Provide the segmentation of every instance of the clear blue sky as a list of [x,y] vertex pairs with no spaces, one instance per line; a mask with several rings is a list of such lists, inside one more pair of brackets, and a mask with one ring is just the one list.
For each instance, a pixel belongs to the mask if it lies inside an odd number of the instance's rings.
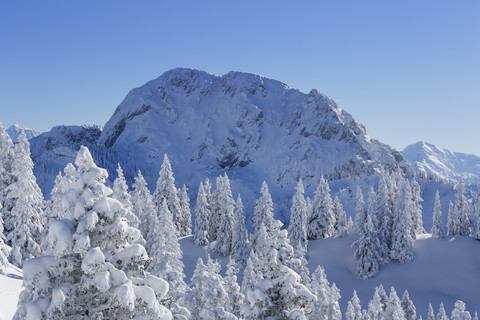
[[232,70],[256,73],[275,79],[306,92],[315,88],[326,94],[365,125],[370,136],[389,144],[399,150],[416,141],[424,140],[454,151],[480,154],[480,1],[447,1],[443,0],[419,1],[224,1],[146,1],[96,0],[62,1],[0,1],[0,120],[6,128],[16,122],[43,132],[58,124],[104,124],[131,88],[137,87],[175,67],[192,67],[220,75]]

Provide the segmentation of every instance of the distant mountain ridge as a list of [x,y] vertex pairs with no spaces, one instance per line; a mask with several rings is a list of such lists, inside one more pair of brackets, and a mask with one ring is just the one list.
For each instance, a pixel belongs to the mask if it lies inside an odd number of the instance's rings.
[[18,137],[22,131],[24,131],[27,139],[30,139],[39,135],[40,133],[33,129],[27,128],[22,126],[18,124],[13,124],[15,125],[10,126],[6,131],[14,143],[18,142]]
[[446,181],[456,181],[463,180],[467,183],[471,183],[480,184],[480,157],[474,155],[456,152],[441,148],[426,142],[421,141],[408,146],[401,152],[404,158],[408,160],[416,172],[422,175],[430,175]]

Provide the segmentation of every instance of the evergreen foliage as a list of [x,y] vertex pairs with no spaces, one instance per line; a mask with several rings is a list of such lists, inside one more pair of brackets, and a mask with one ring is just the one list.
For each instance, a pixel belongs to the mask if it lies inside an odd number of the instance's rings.
[[293,197],[291,210],[290,223],[288,229],[288,236],[290,243],[298,254],[298,256],[304,256],[306,252],[307,248],[307,211],[306,202],[304,196],[304,190],[302,180],[300,179],[297,184],[296,189],[297,191]]
[[207,244],[209,239],[208,234],[210,212],[207,198],[202,181],[200,183],[197,198],[196,209],[195,232],[194,236],[194,240],[196,244],[202,246]]
[[343,207],[339,200],[338,196],[335,196],[333,203],[333,210],[335,218],[335,236],[341,238],[348,236],[347,223],[346,213],[343,209]]
[[433,223],[432,228],[430,234],[431,232],[432,237],[437,238],[444,238],[445,234],[443,226],[441,206],[438,189],[436,192],[434,203],[433,216]]
[[395,215],[393,224],[392,247],[390,253],[390,259],[398,261],[402,263],[413,261],[413,240],[411,236],[409,221],[411,221],[409,217],[412,211],[412,207],[409,183],[403,180],[397,205],[395,211]]
[[190,200],[187,193],[188,189],[184,184],[183,187],[178,190],[178,194],[180,205],[180,210],[178,218],[178,223],[180,236],[186,236],[191,235],[191,229],[192,225],[191,220],[190,204]]
[[308,239],[315,239],[324,238],[333,235],[334,231],[335,219],[332,200],[330,194],[330,189],[327,181],[322,176],[316,190],[312,205],[312,211],[308,223]]
[[235,209],[233,225],[233,229],[232,252],[232,256],[238,267],[244,267],[248,258],[248,233],[246,229],[245,215],[243,209],[244,208],[240,194],[239,194],[235,205]]
[[139,218],[135,214],[133,211],[133,208],[131,200],[131,196],[128,191],[128,186],[125,179],[122,168],[118,163],[117,172],[117,177],[114,181],[112,190],[113,192],[111,197],[119,201],[123,206],[126,210],[127,214],[126,218],[129,225],[136,228],[139,226],[140,222]]
[[214,250],[219,253],[225,256],[229,256],[232,252],[233,230],[233,223],[234,205],[235,203],[233,199],[232,194],[230,187],[230,183],[227,175],[225,174],[219,187],[217,194],[217,198],[218,212],[220,220],[218,225],[217,234],[216,240],[214,246]]

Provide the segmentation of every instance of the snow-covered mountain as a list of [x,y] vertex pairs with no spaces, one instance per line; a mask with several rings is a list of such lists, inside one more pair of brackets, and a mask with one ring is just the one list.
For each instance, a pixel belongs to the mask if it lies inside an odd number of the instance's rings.
[[[412,168],[397,151],[369,137],[364,127],[348,113],[337,106],[335,102],[316,90],[306,93],[290,88],[283,83],[257,75],[232,71],[224,76],[216,76],[202,71],[181,68],[168,71],[161,76],[130,92],[101,131],[96,129],[95,134],[84,134],[84,138],[89,137],[88,143],[98,164],[108,170],[114,179],[117,162],[121,164],[129,183],[139,168],[153,189],[165,152],[169,156],[175,175],[177,185],[188,184],[191,194],[196,191],[200,180],[211,179],[225,172],[230,176],[234,194],[240,192],[246,200],[246,206],[255,198],[263,180],[267,182],[280,209],[289,207],[289,199],[299,178],[303,179],[307,192],[312,194],[322,174],[343,187],[362,177],[372,176],[380,169],[397,170],[413,174]],[[67,134],[69,127],[63,127],[62,132],[57,128],[32,140],[33,157],[37,165],[43,164],[44,168],[36,168],[36,173],[45,172],[43,182],[47,187],[42,189],[48,192],[57,171],[69,157],[64,155],[78,149],[80,144],[86,144],[80,137],[73,140],[64,136],[77,136],[82,128]],[[54,167],[47,159],[56,158]],[[100,132],[99,141],[94,141]]]
[[450,151],[422,141],[408,146],[401,152],[404,158],[408,160],[416,172],[420,173],[420,175],[431,176],[448,181],[457,181],[462,179],[467,183],[473,183],[480,184],[480,157],[473,155]]
[[22,129],[25,133],[28,140],[39,135],[40,133],[33,129],[27,128],[24,127],[18,124],[15,124],[11,126],[6,130],[8,134],[14,143],[16,143],[18,139],[18,137],[22,131]]

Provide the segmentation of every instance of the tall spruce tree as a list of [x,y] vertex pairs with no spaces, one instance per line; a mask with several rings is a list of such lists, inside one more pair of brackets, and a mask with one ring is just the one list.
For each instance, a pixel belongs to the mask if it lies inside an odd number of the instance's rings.
[[432,227],[431,232],[432,237],[437,238],[444,238],[445,234],[443,226],[441,206],[438,189],[436,192],[434,203],[433,216],[433,223]]
[[230,187],[230,183],[227,175],[225,174],[217,196],[217,201],[219,208],[220,217],[220,221],[217,232],[217,236],[214,249],[217,252],[225,256],[229,256],[232,252],[233,228],[233,216],[235,207],[234,206],[235,203],[233,199],[232,194]]
[[404,312],[405,318],[407,320],[415,320],[417,315],[416,308],[412,300],[410,299],[409,294],[407,290],[405,290],[403,295],[401,299],[401,305]]
[[244,208],[240,194],[239,193],[236,203],[235,208],[233,228],[232,253],[233,258],[236,263],[238,267],[244,267],[248,258],[248,233],[246,229],[245,216],[243,209]]
[[422,210],[422,206],[420,202],[424,201],[421,196],[421,190],[419,185],[415,178],[412,179],[410,184],[411,186],[412,206],[412,210],[411,219],[412,223],[411,234],[413,239],[416,239],[416,235],[425,233],[423,226]]
[[15,161],[14,144],[0,121],[0,203],[1,207],[0,212],[4,221],[4,231],[6,236],[13,228],[14,219],[11,216],[11,211],[14,205],[14,199],[8,198],[7,195],[8,192],[7,187],[14,182],[14,176],[12,172],[12,167]]
[[306,252],[307,248],[307,211],[306,202],[304,196],[304,190],[301,178],[297,183],[296,192],[294,196],[293,195],[291,211],[290,222],[288,229],[288,237],[292,246],[298,255],[299,256],[304,256]]
[[389,189],[387,183],[387,175],[383,172],[380,176],[376,201],[376,215],[379,220],[379,237],[381,246],[380,249],[380,254],[382,258],[382,264],[388,263],[389,259],[389,250],[391,246],[392,242],[393,214],[391,203],[391,198],[389,193]]
[[126,218],[130,226],[137,228],[140,223],[139,219],[133,211],[133,208],[131,200],[131,196],[128,191],[128,186],[125,179],[122,168],[118,162],[117,173],[117,177],[114,181],[112,191],[112,198],[116,199],[116,200],[120,201],[126,210],[127,214]]
[[439,311],[437,315],[437,320],[449,320],[449,319],[446,313],[443,303],[441,303],[439,309]]
[[338,197],[339,196],[335,196],[333,203],[333,210],[335,217],[335,236],[341,238],[345,237],[348,235],[347,224],[346,212],[345,212],[341,203]]
[[7,241],[12,244],[11,259],[14,264],[21,267],[24,261],[41,255],[42,251],[40,245],[43,226],[43,213],[44,201],[42,193],[36,182],[36,179],[33,173],[33,162],[30,157],[30,146],[24,132],[22,131],[15,146],[15,159],[12,168],[12,173],[16,180],[7,187],[7,198],[14,200],[14,205],[10,213],[10,218],[15,220],[13,223],[14,229],[8,234]]
[[363,228],[363,224],[365,220],[366,212],[365,208],[365,204],[362,191],[358,185],[357,188],[356,194],[355,209],[355,214],[354,229],[357,233],[361,233]]
[[190,200],[187,193],[188,189],[184,184],[183,187],[177,191],[178,193],[180,205],[180,212],[178,217],[178,221],[179,229],[180,236],[186,236],[191,235],[191,229],[192,225],[191,221]]
[[361,320],[363,319],[362,310],[360,303],[360,301],[355,290],[354,289],[353,295],[350,301],[349,302],[348,301],[346,315],[345,313],[346,320]]
[[340,298],[340,294],[335,284],[329,285],[324,269],[319,265],[312,275],[311,283],[310,285],[317,298],[313,310],[308,319],[315,320],[326,319],[337,320],[341,320],[342,316],[338,301]]
[[470,235],[469,205],[465,195],[466,190],[465,189],[465,185],[462,180],[457,186],[457,193],[455,201],[455,205],[454,209],[456,220],[458,226],[456,229],[457,233],[453,235],[462,235],[466,236]]
[[394,287],[392,286],[387,304],[384,315],[384,319],[393,320],[402,320],[406,319],[405,314],[402,307],[401,302],[396,292]]
[[195,229],[194,240],[196,244],[202,246],[207,244],[209,239],[208,232],[209,225],[210,211],[208,202],[205,190],[202,182],[200,182],[197,198],[196,206],[196,210]]
[[51,221],[48,235],[49,243],[47,254],[41,257],[27,261],[24,266],[24,288],[21,294],[14,319],[38,318],[45,319],[125,319],[138,318],[173,319],[170,311],[158,303],[168,292],[168,282],[144,272],[144,267],[149,259],[144,248],[136,242],[140,236],[140,231],[127,225],[125,210],[120,202],[110,197],[112,190],[105,186],[107,171],[96,166],[88,149],[82,146],[75,160],[77,166],[76,179],[77,183],[70,185],[70,190],[66,191],[64,199],[69,209],[62,218]]
[[412,210],[412,205],[409,185],[407,181],[403,181],[397,205],[395,209],[395,215],[393,223],[392,247],[390,253],[390,259],[398,261],[402,263],[408,262],[413,260],[413,240],[411,236],[410,227],[409,223]]
[[318,187],[317,187],[312,205],[312,212],[308,222],[308,238],[314,240],[314,239],[323,238],[333,235],[334,231],[335,218],[333,210],[333,205],[330,193],[330,189],[327,181],[321,176]]
[[173,222],[176,228],[177,236],[179,233],[180,227],[177,220],[181,210],[180,205],[180,201],[178,195],[178,191],[175,185],[175,180],[173,174],[172,167],[168,158],[165,153],[164,158],[156,185],[156,189],[153,195],[153,201],[156,207],[158,212],[161,210],[162,202],[165,197],[169,210],[172,214]]
[[459,231],[458,225],[459,226],[457,217],[456,216],[456,212],[454,208],[453,204],[450,200],[449,205],[448,213],[447,228],[447,235],[449,236],[453,236],[458,235]]

